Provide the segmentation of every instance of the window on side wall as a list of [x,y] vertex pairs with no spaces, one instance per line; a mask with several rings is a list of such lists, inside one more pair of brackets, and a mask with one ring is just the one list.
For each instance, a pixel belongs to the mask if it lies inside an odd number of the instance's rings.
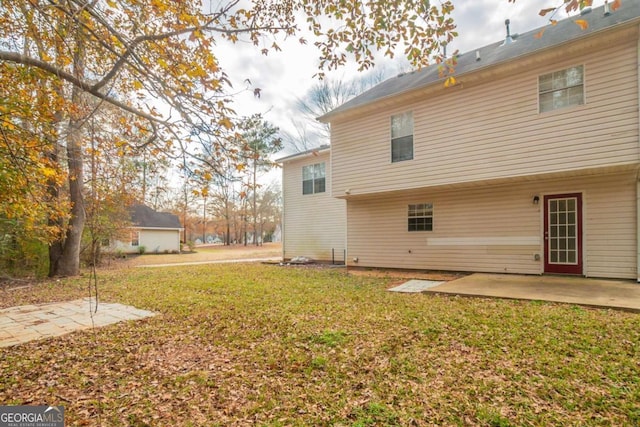
[[413,159],[413,112],[407,112],[400,114],[391,116],[391,162],[398,162]]
[[131,246],[135,247],[139,246],[139,242],[140,234],[138,231],[133,231],[131,234]]
[[309,194],[320,193],[325,192],[325,163],[312,164],[314,165],[303,166],[302,173],[303,171],[303,195]]
[[433,231],[433,203],[423,203],[421,204],[408,204],[408,232],[417,231]]
[[539,110],[541,113],[584,104],[584,67],[581,65],[546,74],[539,76]]

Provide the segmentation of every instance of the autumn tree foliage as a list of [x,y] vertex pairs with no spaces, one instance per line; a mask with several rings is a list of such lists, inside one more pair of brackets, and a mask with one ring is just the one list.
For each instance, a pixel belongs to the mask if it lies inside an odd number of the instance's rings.
[[363,70],[371,66],[378,51],[390,56],[401,50],[414,65],[425,65],[441,43],[455,36],[453,23],[449,16],[453,7],[450,1],[435,4],[421,0],[348,2],[332,0],[267,0],[248,3],[237,0],[201,2],[197,0],[4,0],[0,5],[0,68],[2,96],[0,100],[0,124],[4,165],[0,185],[10,189],[3,200],[3,220],[8,224],[19,222],[24,229],[37,228],[49,245],[50,275],[74,275],[79,273],[79,257],[86,220],[86,158],[92,135],[86,128],[90,118],[106,105],[127,113],[117,125],[123,135],[112,143],[166,152],[187,147],[191,128],[205,123],[218,145],[214,151],[224,156],[224,149],[234,131],[235,118],[229,95],[229,80],[216,53],[216,42],[246,40],[256,45],[256,55],[280,49],[278,43],[286,37],[295,37],[302,43],[308,42],[298,34],[303,30],[310,30],[319,53],[318,75],[345,64],[351,57]]
[[[52,218],[64,218],[68,211],[68,201],[63,198],[50,199],[50,190],[63,185],[65,173],[58,163],[51,142],[56,130],[54,125],[55,95],[46,90],[49,77],[40,72],[28,73],[12,64],[0,63],[0,255],[0,271],[13,272],[24,270],[38,271],[41,265],[47,263],[39,248],[56,237],[59,229],[53,225]],[[33,87],[41,87],[37,92]]]

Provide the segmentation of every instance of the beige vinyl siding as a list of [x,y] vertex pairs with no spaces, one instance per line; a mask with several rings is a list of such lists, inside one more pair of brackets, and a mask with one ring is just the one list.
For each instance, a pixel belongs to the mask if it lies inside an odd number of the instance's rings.
[[[557,63],[541,65],[510,76],[467,87],[461,76],[462,86],[411,104],[384,107],[363,117],[332,121],[333,189],[335,197],[343,196],[348,187],[354,195],[358,195],[475,181],[635,163],[639,161],[637,40],[621,40],[617,45]],[[585,105],[538,113],[538,75],[580,64],[584,65]],[[395,163],[390,162],[390,115],[413,110],[414,124],[414,160]]]
[[147,252],[158,253],[168,251],[180,251],[180,234],[179,230],[148,229],[142,229],[140,232],[140,245],[145,247]]
[[[344,261],[344,253],[346,246],[346,205],[345,201],[331,197],[331,168],[329,151],[325,151],[318,154],[288,161],[283,164],[283,192],[284,204],[283,257],[287,260],[297,256],[305,256],[322,261],[332,261],[332,250],[334,251],[335,261],[340,262]],[[325,162],[325,193],[308,194],[302,195],[302,167],[322,162]]]
[[[347,206],[348,218],[349,266],[537,274],[543,273],[543,195],[583,192],[583,234],[584,272],[586,276],[602,277],[636,278],[636,266],[635,171],[615,174],[587,176],[495,186],[477,186],[451,190],[418,190],[399,192],[390,196],[349,200]],[[407,205],[413,203],[434,203],[433,232],[407,232]],[[533,204],[533,195],[540,195],[540,204]],[[535,254],[540,254],[540,261],[535,261]]]
[[112,250],[117,251],[122,251],[128,253],[136,253],[140,252],[142,246],[147,253],[153,253],[176,252],[180,251],[180,230],[176,229],[144,229],[131,229],[131,233],[139,232],[139,242],[138,246],[132,246],[130,240],[124,241],[116,241]]
[[604,177],[592,186],[585,199],[585,208],[584,212],[587,241],[585,260],[587,268],[587,275],[595,277],[610,277],[631,278],[636,277],[636,249],[637,239],[635,174],[626,176],[610,176]]

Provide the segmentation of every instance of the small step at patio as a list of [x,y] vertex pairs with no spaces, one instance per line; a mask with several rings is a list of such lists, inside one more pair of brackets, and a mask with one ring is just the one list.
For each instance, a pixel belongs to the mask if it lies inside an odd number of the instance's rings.
[[414,279],[406,282],[398,286],[388,289],[388,290],[392,292],[411,293],[419,293],[431,288],[438,286],[446,282],[441,281],[437,281],[423,280]]

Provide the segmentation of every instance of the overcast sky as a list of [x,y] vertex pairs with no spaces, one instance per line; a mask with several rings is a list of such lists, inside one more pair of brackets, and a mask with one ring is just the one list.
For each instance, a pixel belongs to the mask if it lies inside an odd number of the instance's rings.
[[[297,42],[298,37],[281,43],[282,52],[270,52],[268,56],[261,55],[258,49],[250,44],[241,42],[234,45],[219,45],[218,58],[230,77],[236,91],[248,87],[244,79],[249,79],[252,84],[251,90],[244,91],[235,97],[235,108],[238,115],[245,116],[262,112],[267,120],[284,130],[291,130],[292,126],[290,118],[295,114],[295,103],[315,82],[313,76],[317,71],[318,53],[312,42],[312,36],[306,36],[309,41],[307,45],[301,45]],[[540,17],[538,13],[540,9],[552,7],[561,2],[557,0],[518,0],[514,3],[510,3],[506,0],[453,0],[455,8],[453,16],[457,25],[458,37],[448,48],[449,54],[457,50],[463,53],[503,39],[505,35],[504,19],[511,19],[511,33],[522,33],[548,24],[548,17]],[[352,64],[335,72],[328,73],[330,77],[350,80],[359,75]],[[384,65],[391,70],[391,76],[403,70],[402,62],[385,60]],[[261,88],[261,98],[255,98],[252,91],[255,86]],[[594,7],[601,5],[605,0],[595,0]],[[567,15],[558,14],[555,18],[560,19]]]

